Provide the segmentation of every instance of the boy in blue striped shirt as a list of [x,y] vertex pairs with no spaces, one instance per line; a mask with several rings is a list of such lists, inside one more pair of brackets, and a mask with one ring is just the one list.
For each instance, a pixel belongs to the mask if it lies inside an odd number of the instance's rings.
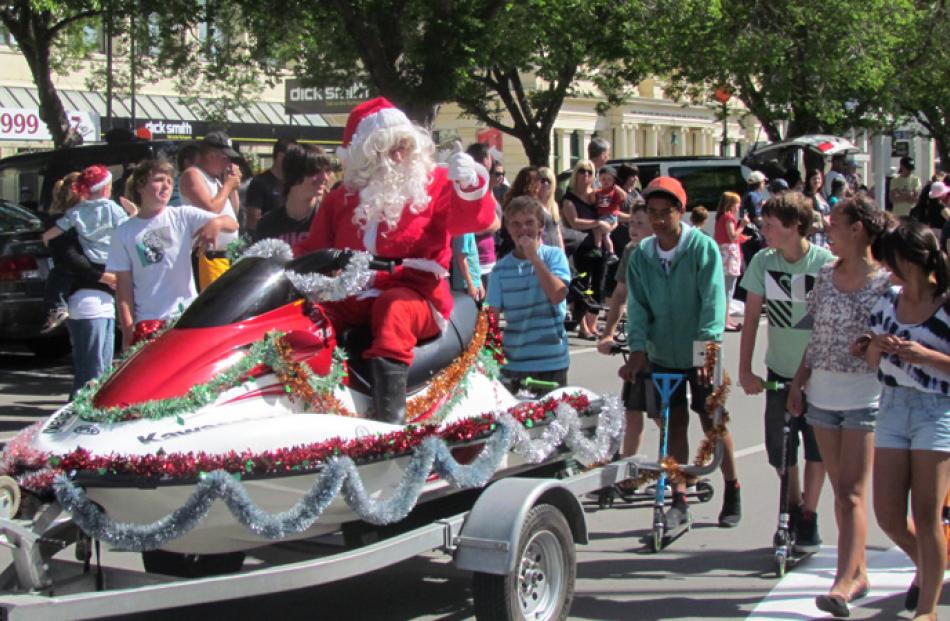
[[491,310],[504,315],[506,325],[503,333],[504,351],[507,362],[502,371],[513,391],[517,391],[526,377],[553,382],[560,386],[566,385],[569,362],[568,341],[564,323],[570,272],[566,255],[559,247],[543,245],[541,241],[544,219],[544,206],[532,196],[521,196],[511,201],[504,211],[505,226],[515,245],[514,250],[496,263],[490,280],[486,301]]

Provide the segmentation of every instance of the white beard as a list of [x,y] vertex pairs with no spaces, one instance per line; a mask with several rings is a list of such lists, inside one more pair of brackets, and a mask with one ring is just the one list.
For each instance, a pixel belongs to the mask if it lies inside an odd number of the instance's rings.
[[364,187],[359,191],[360,203],[354,213],[353,222],[364,229],[370,223],[375,222],[384,223],[391,229],[395,228],[407,206],[411,213],[418,213],[426,207],[431,199],[428,194],[430,164],[427,157],[414,152],[397,165],[387,157],[381,158],[375,172]]

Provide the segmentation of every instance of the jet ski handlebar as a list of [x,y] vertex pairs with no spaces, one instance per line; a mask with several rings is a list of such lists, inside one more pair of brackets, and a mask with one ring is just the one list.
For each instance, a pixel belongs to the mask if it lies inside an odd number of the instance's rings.
[[[291,260],[284,268],[300,273],[325,273],[340,270],[346,267],[355,253],[348,249],[321,249]],[[402,261],[398,259],[389,259],[373,256],[369,263],[369,269],[378,271],[392,272]]]

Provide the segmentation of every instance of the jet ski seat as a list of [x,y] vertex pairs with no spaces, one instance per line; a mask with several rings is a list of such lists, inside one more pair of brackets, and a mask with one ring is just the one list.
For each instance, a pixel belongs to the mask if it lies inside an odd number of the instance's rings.
[[[419,390],[435,375],[447,366],[467,348],[473,338],[478,318],[478,309],[473,299],[465,293],[453,292],[454,306],[447,325],[437,337],[418,343],[414,350],[414,358],[409,370],[407,389],[410,394]],[[338,337],[338,344],[347,352],[349,371],[349,387],[365,394],[370,394],[371,388],[370,383],[371,373],[367,362],[361,354],[371,345],[372,335],[368,329],[350,329]]]

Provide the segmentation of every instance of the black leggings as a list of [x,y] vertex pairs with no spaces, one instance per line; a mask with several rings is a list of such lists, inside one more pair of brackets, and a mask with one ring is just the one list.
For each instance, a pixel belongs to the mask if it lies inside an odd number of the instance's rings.
[[[604,284],[606,268],[606,257],[593,258],[588,256],[589,251],[593,248],[593,235],[588,235],[577,250],[574,256],[574,263],[578,274],[587,273],[586,281],[587,287],[593,292],[588,298],[597,304],[602,305],[604,298]],[[574,313],[578,320],[584,314],[590,312],[595,313],[599,309],[591,308],[587,303],[585,297],[580,296],[575,300]]]

